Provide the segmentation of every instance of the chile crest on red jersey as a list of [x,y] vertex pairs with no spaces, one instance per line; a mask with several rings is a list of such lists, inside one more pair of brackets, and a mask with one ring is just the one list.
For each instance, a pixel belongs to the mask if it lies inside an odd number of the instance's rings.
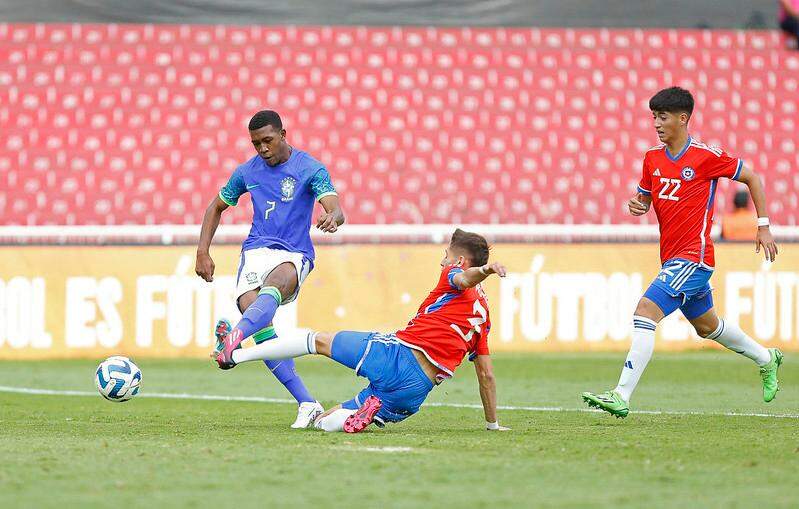
[[480,285],[462,290],[458,289],[453,280],[455,276],[464,270],[457,266],[452,265],[443,267],[437,284],[420,306],[415,317],[404,328],[395,334],[404,344],[420,351],[445,374],[451,376],[467,354],[472,356],[489,354],[487,340],[491,325],[486,297]]
[[677,258],[688,260],[709,268],[714,267],[714,251],[710,233],[713,223],[715,194],[719,178],[739,179],[743,164],[741,160],[731,157],[719,148],[711,147],[689,137],[684,148],[673,156],[665,145],[656,146],[646,152],[643,164],[642,177],[638,187],[639,192],[652,198],[652,205],[657,216],[660,228],[660,251],[662,263]]

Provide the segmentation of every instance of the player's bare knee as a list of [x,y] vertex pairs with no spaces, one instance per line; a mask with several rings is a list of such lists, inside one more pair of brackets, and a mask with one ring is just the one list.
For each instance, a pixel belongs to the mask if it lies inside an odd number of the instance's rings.
[[704,320],[700,322],[691,322],[697,334],[698,335],[703,338],[706,338],[714,332],[715,332],[718,327],[718,320],[715,320],[715,324],[712,320]]
[[317,332],[315,336],[315,346],[317,354],[324,355],[330,357],[332,348],[332,342],[335,335],[334,333],[326,332]]

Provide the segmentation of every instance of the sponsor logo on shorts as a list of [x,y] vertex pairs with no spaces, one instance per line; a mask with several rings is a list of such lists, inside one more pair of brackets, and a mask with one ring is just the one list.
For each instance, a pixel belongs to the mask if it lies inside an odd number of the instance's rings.
[[258,279],[257,273],[255,272],[249,272],[245,274],[245,278],[248,284],[253,284],[257,283]]

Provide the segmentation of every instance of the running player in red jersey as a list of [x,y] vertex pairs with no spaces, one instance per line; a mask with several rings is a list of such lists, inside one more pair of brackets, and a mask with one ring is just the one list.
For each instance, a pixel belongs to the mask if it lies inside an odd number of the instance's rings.
[[488,346],[488,336],[491,325],[488,305],[480,283],[492,273],[505,277],[505,267],[498,263],[488,263],[489,247],[483,236],[456,229],[446,250],[437,284],[421,305],[416,315],[404,329],[391,334],[345,331],[334,333],[315,332],[294,337],[285,336],[245,349],[224,350],[216,357],[220,368],[226,369],[245,361],[292,358],[309,354],[324,355],[354,370],[357,375],[368,379],[371,383],[354,398],[325,412],[315,422],[315,427],[329,431],[360,432],[373,422],[382,427],[385,423],[401,421],[416,413],[434,386],[451,377],[466,355],[474,361],[488,430],[507,430],[498,424],[496,412],[496,388]]
[[628,204],[631,215],[641,216],[653,206],[660,226],[660,256],[663,267],[638,304],[633,321],[632,343],[616,389],[599,394],[586,392],[581,395],[587,403],[622,418],[628,415],[630,398],[653,352],[655,331],[658,322],[679,308],[701,337],[714,340],[729,349],[750,358],[760,367],[764,401],[770,402],[779,390],[777,372],[784,356],[777,348],[766,349],[747,335],[735,324],[720,319],[713,308],[712,289],[709,283],[715,264],[713,246],[710,235],[713,219],[715,193],[719,177],[732,179],[747,185],[759,217],[755,251],[759,253],[762,246],[767,261],[775,261],[777,247],[769,230],[765,195],[760,177],[744,165],[740,159],[730,157],[723,150],[705,145],[688,134],[688,125],[695,101],[689,91],[676,87],[661,90],[651,98],[649,105],[661,144],[648,150],[644,158],[642,175],[636,195]]

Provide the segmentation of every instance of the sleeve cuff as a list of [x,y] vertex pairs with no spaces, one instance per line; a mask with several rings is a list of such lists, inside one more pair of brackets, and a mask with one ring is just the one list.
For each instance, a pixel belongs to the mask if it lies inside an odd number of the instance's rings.
[[221,191],[220,192],[218,195],[220,199],[228,205],[231,206],[236,206],[237,204],[237,202],[233,202],[228,199],[223,195]]
[[743,166],[743,161],[740,159],[738,159],[738,163],[734,175],[732,176],[732,180],[736,180],[737,181],[740,176]]
[[320,194],[317,196],[316,197],[316,201],[318,201],[325,197],[330,196],[338,196],[336,191],[329,191],[329,192],[325,192]]
[[638,192],[647,196],[651,196],[651,191],[647,190],[643,188],[639,185],[637,188]]

